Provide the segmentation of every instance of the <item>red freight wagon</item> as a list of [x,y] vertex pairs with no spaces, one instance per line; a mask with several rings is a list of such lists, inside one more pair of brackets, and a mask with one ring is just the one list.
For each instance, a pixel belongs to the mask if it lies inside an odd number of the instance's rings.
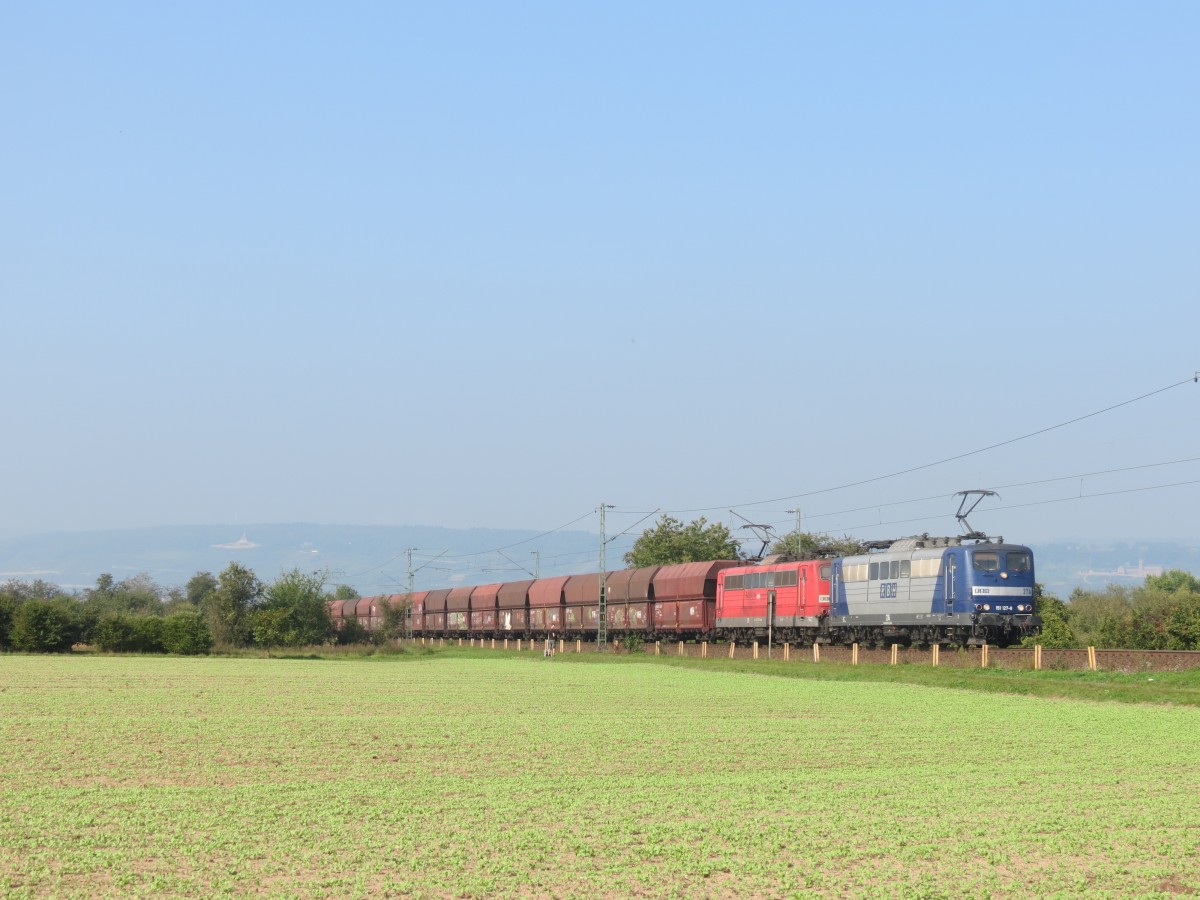
[[645,632],[654,619],[651,603],[653,597],[653,579],[660,567],[645,567],[614,572],[609,576],[607,585],[609,622],[609,629]]
[[[395,610],[400,610],[407,604],[407,596],[403,594],[393,594],[387,596],[385,601],[386,607]],[[378,614],[382,617],[386,614],[386,610],[380,609]],[[383,622],[381,617],[380,623],[382,626]]]
[[529,626],[528,601],[528,590],[535,583],[531,580],[502,584],[497,595],[497,626],[502,635],[524,635]]
[[528,589],[530,620],[530,630],[534,632],[560,632],[563,624],[563,590],[570,576],[562,576],[550,578],[538,579]]
[[353,622],[357,623],[356,609],[361,598],[354,598],[341,601],[336,601],[341,604],[341,610],[340,614],[343,624],[347,622]]
[[470,629],[473,634],[492,634],[496,631],[498,594],[502,585],[497,583],[477,587],[471,595],[470,604]]
[[418,636],[422,635],[425,630],[425,601],[429,591],[419,591],[406,596],[409,600],[411,609],[412,625],[413,633]]
[[438,634],[445,632],[447,627],[447,611],[446,604],[447,598],[450,593],[450,589],[442,589],[428,592],[425,603],[426,610],[425,615],[425,629],[427,633]]
[[325,605],[332,624],[334,628],[339,630],[342,626],[342,620],[341,613],[343,602],[342,600],[327,600]]
[[589,632],[593,637],[598,630],[599,618],[599,608],[598,603],[588,606],[566,606],[563,611],[564,633],[576,634],[581,635]]
[[715,605],[718,572],[737,565],[737,561],[719,560],[679,564],[661,567],[653,578],[653,628],[656,633],[699,634],[711,630],[715,623]]
[[766,630],[769,625],[780,634],[781,639],[815,637],[822,617],[829,614],[831,562],[815,560],[726,569],[719,573],[716,612],[718,629],[747,628]]
[[451,633],[466,633],[469,628],[469,617],[470,599],[475,586],[461,586],[450,590],[446,602],[447,615],[446,630]]
[[368,630],[374,627],[375,621],[381,614],[379,607],[379,602],[382,598],[372,596],[360,598],[355,605],[355,616],[359,625]]
[[564,589],[565,608],[564,613],[564,630],[574,634],[597,631],[599,619],[599,596],[600,576],[598,572],[569,577]]

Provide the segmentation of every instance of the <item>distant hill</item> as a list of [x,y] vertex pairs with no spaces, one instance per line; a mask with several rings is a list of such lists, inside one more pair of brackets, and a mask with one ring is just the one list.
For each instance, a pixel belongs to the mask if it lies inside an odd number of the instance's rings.
[[1050,592],[1066,600],[1075,587],[1101,589],[1109,583],[1137,586],[1144,583],[1146,575],[1158,570],[1181,569],[1200,576],[1200,544],[1157,541],[1131,541],[1118,542],[1050,542],[1033,544],[1037,579]]
[[[100,573],[110,573],[118,579],[145,572],[163,587],[182,586],[198,571],[217,573],[233,561],[247,565],[266,581],[291,568],[328,571],[331,584],[348,583],[364,594],[401,592],[407,580],[405,547],[420,548],[414,556],[415,588],[424,589],[529,578],[538,565],[532,551],[540,551],[540,575],[596,571],[598,564],[598,534],[581,531],[562,531],[547,535],[534,531],[487,529],[457,529],[417,526],[345,526],[302,524],[245,525],[171,526],[127,530],[44,534],[0,541],[0,581],[42,579],[72,590],[93,586]],[[1101,588],[1107,583],[1141,585],[1148,570],[1180,568],[1200,575],[1200,544],[1130,541],[1120,543],[1046,542],[1033,545],[1038,579],[1048,590],[1065,600],[1076,586]],[[636,535],[625,535],[607,546],[607,567],[617,570]]]
[[[110,573],[118,579],[145,572],[163,587],[181,586],[198,571],[217,573],[234,560],[250,568],[266,581],[291,568],[328,571],[331,584],[349,583],[364,594],[403,591],[407,580],[405,548],[414,547],[415,587],[422,589],[529,578],[526,570],[548,575],[597,570],[599,535],[580,531],[541,532],[491,529],[456,529],[416,526],[342,526],[303,524],[262,524],[246,526],[170,526],[125,530],[44,534],[0,541],[0,581],[43,579],[69,589],[90,588],[101,573]],[[626,536],[609,544],[605,554],[609,569],[622,567],[621,557],[635,538]]]

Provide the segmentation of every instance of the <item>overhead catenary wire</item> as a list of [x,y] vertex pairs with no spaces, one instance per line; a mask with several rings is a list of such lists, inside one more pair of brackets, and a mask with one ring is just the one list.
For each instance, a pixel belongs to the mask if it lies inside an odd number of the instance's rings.
[[[1005,490],[1011,488],[1027,487],[1063,481],[1070,481],[1120,473],[1200,461],[1200,457],[1191,457],[1182,459],[1100,470],[1021,482],[994,485],[997,490]],[[936,494],[923,497],[869,504],[857,507],[827,512],[808,514],[808,520],[826,518],[874,509],[879,509],[945,499],[945,494]]]
[[[1144,400],[1188,383],[1196,383],[1197,377],[1193,376],[1140,395],[1041,429],[941,459],[880,475],[828,487],[770,499],[697,508],[640,510],[618,509],[621,513],[641,515],[640,519],[612,539],[623,536],[647,518],[659,512],[667,515],[715,512],[796,500],[835,492],[878,482],[928,469],[1006,446],[1080,422]],[[597,513],[594,509],[570,521],[537,535],[496,548],[453,555],[438,554],[440,558],[462,560],[484,556],[527,544],[568,528]],[[1006,485],[1000,487],[1025,486],[1075,478],[1082,478],[1190,461],[1198,458],[1143,465]],[[810,514],[809,519],[824,518],[845,513],[925,501],[939,498],[928,497],[905,501],[896,501],[837,512]],[[398,554],[381,563],[348,578],[355,578],[380,569],[402,555]],[[888,523],[874,523],[849,529],[922,520],[918,518]],[[1081,499],[1105,494],[1092,494],[1069,499]],[[571,556],[576,554],[563,554],[559,557]],[[1158,487],[1150,487],[1143,490],[1154,490]],[[1143,489],[1132,489],[1126,493]]]
[[469,553],[446,556],[449,559],[459,559],[495,553],[529,543],[563,530],[595,514],[595,509],[589,511],[569,522],[532,537],[518,541],[497,548]]
[[[984,511],[989,514],[1015,509],[1060,503],[1077,502],[1084,500],[1200,484],[1200,479],[1102,492],[1090,494],[1082,494],[1065,497],[992,507]],[[844,531],[851,532],[880,526],[905,524],[930,520],[931,516],[921,516],[907,519],[872,522],[846,527]]]
[[[449,554],[445,551],[431,558],[430,562],[438,558],[450,560],[471,558],[496,553],[537,540],[563,530],[593,515],[595,511],[589,510],[588,512],[569,522],[532,537],[511,543],[498,548],[461,554]],[[346,576],[348,578],[357,578],[378,570],[404,555],[406,551],[402,551],[380,563],[354,575]],[[419,571],[423,566],[413,571]]]
[[661,511],[657,509],[648,513],[621,532],[607,539],[604,543],[610,543],[625,535],[634,528],[656,513]]
[[[1180,460],[1168,460],[1161,462],[1142,463],[1137,466],[1127,466],[1111,469],[1098,469],[1093,472],[1084,472],[1071,475],[1057,475],[1052,478],[1037,479],[1032,481],[1014,481],[1007,484],[995,486],[997,491],[1005,491],[1012,487],[1028,487],[1052,484],[1056,481],[1073,481],[1077,479],[1096,478],[1101,475],[1113,475],[1124,472],[1136,472],[1136,470],[1159,468],[1165,466],[1180,466],[1184,463],[1193,462],[1200,462],[1200,456],[1191,456]],[[829,512],[817,512],[808,516],[812,520],[816,518],[827,518],[875,509],[887,509],[891,506],[903,506],[914,503],[925,503],[946,498],[943,494],[931,494],[927,497],[915,497],[904,500],[890,500],[886,503],[872,503],[861,506]],[[1145,490],[1157,490],[1157,487],[1149,487]],[[1008,505],[1008,510],[1015,507]]]
[[1190,377],[1138,396],[1068,420],[1012,438],[934,461],[884,474],[833,486],[770,499],[733,503],[698,508],[661,510],[669,514],[686,514],[722,511],[730,509],[784,502],[825,494],[886,480],[931,468],[1003,447],[1077,423],[1141,401],[1189,383],[1195,383],[1198,379]]

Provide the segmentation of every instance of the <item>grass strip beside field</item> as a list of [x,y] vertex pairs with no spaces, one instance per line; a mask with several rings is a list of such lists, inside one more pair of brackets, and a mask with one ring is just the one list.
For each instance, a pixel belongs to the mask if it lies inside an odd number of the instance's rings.
[[[789,661],[730,659],[715,654],[711,658],[679,657],[668,653],[658,656],[639,653],[606,654],[586,651],[577,655],[573,649],[555,656],[557,663],[653,665],[814,680],[905,684],[1052,698],[1134,703],[1165,703],[1200,707],[1200,669],[1135,672],[1005,668],[998,666],[986,668],[943,665],[938,667],[904,662],[894,666],[875,663],[855,665],[830,661],[815,663],[802,658]],[[237,658],[344,659],[367,659],[377,662],[398,658],[494,659],[498,656],[541,656],[540,650],[522,652],[451,646],[437,648],[384,646],[378,647],[314,647],[291,651],[265,651],[257,649],[234,652]]]
[[761,660],[757,661],[660,657],[651,659],[655,664],[730,671],[820,681],[905,684],[1050,698],[1133,703],[1163,703],[1200,706],[1200,669],[1171,672],[1137,672],[1039,670],[1035,671],[999,668],[966,668],[904,664],[895,666],[875,664],[867,665]]
[[769,678],[725,668],[607,658],[443,654],[376,660],[289,660],[0,656],[0,894],[13,897],[121,895],[226,896],[919,896],[1170,893],[1200,889],[1200,765],[1200,711],[1186,706],[1104,703],[932,689],[927,685],[803,677]]

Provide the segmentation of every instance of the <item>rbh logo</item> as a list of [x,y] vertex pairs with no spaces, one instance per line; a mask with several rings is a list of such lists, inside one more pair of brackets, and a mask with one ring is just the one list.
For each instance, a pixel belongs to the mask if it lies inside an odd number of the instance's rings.
[[898,582],[881,582],[879,588],[879,595],[880,599],[895,599],[897,595]]

